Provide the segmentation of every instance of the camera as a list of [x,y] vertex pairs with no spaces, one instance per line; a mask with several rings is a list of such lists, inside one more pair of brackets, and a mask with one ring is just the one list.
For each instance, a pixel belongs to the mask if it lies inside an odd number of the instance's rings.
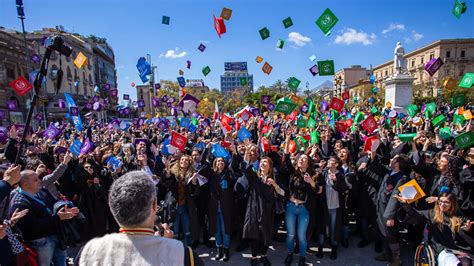
[[69,57],[70,56],[72,52],[72,48],[68,46],[64,45],[64,40],[59,36],[55,35],[48,38],[44,41],[44,45],[46,49],[54,50],[67,57]]

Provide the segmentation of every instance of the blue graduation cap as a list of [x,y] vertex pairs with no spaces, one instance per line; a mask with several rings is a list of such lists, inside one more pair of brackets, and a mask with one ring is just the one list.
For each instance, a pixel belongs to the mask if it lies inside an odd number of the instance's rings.
[[184,128],[189,128],[190,124],[191,124],[191,120],[189,118],[185,117],[183,117],[182,119],[181,117],[180,126]]
[[80,155],[80,151],[82,146],[82,144],[79,140],[75,140],[72,145],[71,144],[69,151],[70,149],[71,153],[77,157],[81,156]]
[[252,135],[250,131],[248,131],[245,127],[241,127],[243,128],[240,128],[237,134],[237,135],[239,139],[239,140],[243,142],[246,139],[251,139],[252,137]]
[[196,148],[202,151],[203,150],[205,149],[205,144],[202,142],[200,142],[196,144],[195,143],[194,148]]
[[190,123],[192,124],[189,124],[188,130],[193,133],[197,130],[197,128],[194,124]]
[[212,147],[211,152],[215,158],[223,157],[227,162],[228,161],[231,159],[231,156],[229,152],[219,144],[216,144]]
[[161,153],[165,155],[171,155],[171,153],[169,153],[168,149],[168,145],[170,145],[170,139],[168,138],[166,138],[163,143],[163,144],[162,148]]

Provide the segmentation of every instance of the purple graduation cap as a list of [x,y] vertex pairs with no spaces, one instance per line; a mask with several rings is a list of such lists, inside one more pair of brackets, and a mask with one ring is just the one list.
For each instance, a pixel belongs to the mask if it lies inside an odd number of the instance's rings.
[[36,121],[40,122],[44,120],[44,117],[42,113],[37,113],[34,118]]
[[92,103],[88,102],[89,103],[86,103],[84,107],[88,110],[91,110],[93,107]]
[[121,109],[119,109],[119,113],[120,115],[124,115],[125,113],[123,108]]
[[268,95],[261,95],[261,104],[269,104],[270,102],[270,96]]
[[78,116],[79,112],[79,111],[78,107],[70,107],[69,110],[71,116]]
[[163,95],[160,100],[163,102],[167,102],[168,98],[167,95]]
[[144,108],[145,106],[145,101],[143,100],[139,100],[138,99],[137,104],[139,108]]
[[307,103],[306,103],[302,105],[301,108],[301,112],[303,113],[307,113],[309,108]]
[[191,61],[189,60],[187,60],[187,65],[186,66],[189,70],[191,66]]
[[31,59],[34,63],[39,64],[41,60],[39,55],[37,54],[33,54],[31,57]]
[[17,110],[18,106],[17,105],[17,101],[15,100],[9,100],[7,103],[8,109],[12,111],[13,111]]
[[206,46],[205,45],[201,43],[198,48],[199,51],[204,52],[204,51],[206,48]]
[[271,112],[275,109],[275,105],[273,103],[269,103],[271,104],[267,104],[269,105],[267,106],[270,112]]
[[131,113],[131,109],[128,107],[124,109],[124,114],[126,115],[130,115]]
[[62,99],[58,99],[58,107],[62,109],[66,108],[66,102]]
[[186,94],[181,100],[178,104],[178,105],[183,112],[186,113],[192,113],[197,107],[200,101],[196,98],[190,94]]
[[177,100],[176,99],[175,97],[170,97],[168,100],[168,102],[173,103]]
[[0,120],[3,120],[5,117],[5,110],[0,110]]
[[115,97],[117,97],[118,93],[118,90],[116,89],[114,89],[110,91],[110,96]]
[[155,90],[160,90],[161,87],[160,83],[156,83],[154,86]]
[[130,99],[130,95],[128,94],[124,94],[123,96],[123,100],[129,100]]
[[88,154],[91,150],[92,152],[93,146],[93,145],[91,141],[90,142],[89,138],[86,138],[86,139],[82,145],[81,150],[80,148],[80,153],[81,155],[86,154]]
[[315,66],[312,66],[309,70],[312,75],[315,76],[318,74],[318,65],[313,65]]
[[152,103],[153,107],[158,107],[160,106],[160,102],[158,98],[154,97],[153,96]]
[[104,87],[105,90],[109,90],[110,88],[110,84],[106,83],[105,82]]
[[98,95],[95,95],[93,98],[93,102],[98,102],[100,98]]
[[95,102],[93,105],[93,110],[98,112],[101,111],[101,110],[103,106],[100,102]]
[[170,102],[168,102],[166,103],[167,107],[172,107],[172,103]]
[[57,135],[60,134],[59,128],[58,130],[54,125],[55,124],[50,124],[48,128],[44,131],[43,136],[47,137],[48,139],[52,139],[56,138]]

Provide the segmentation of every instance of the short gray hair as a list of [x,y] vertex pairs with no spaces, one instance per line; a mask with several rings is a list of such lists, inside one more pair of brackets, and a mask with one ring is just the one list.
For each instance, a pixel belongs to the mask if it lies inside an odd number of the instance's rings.
[[132,227],[140,225],[145,222],[149,215],[152,207],[152,203],[156,200],[156,188],[151,178],[143,171],[132,171],[123,175],[113,182],[112,186],[109,193],[109,206],[114,217],[119,225],[125,227]]

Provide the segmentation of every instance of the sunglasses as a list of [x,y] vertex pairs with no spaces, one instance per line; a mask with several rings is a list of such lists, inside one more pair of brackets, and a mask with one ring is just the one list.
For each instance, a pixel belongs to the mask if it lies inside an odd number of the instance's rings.
[[443,201],[439,200],[438,203],[440,205],[444,204],[447,205],[451,204],[451,202],[449,201]]

